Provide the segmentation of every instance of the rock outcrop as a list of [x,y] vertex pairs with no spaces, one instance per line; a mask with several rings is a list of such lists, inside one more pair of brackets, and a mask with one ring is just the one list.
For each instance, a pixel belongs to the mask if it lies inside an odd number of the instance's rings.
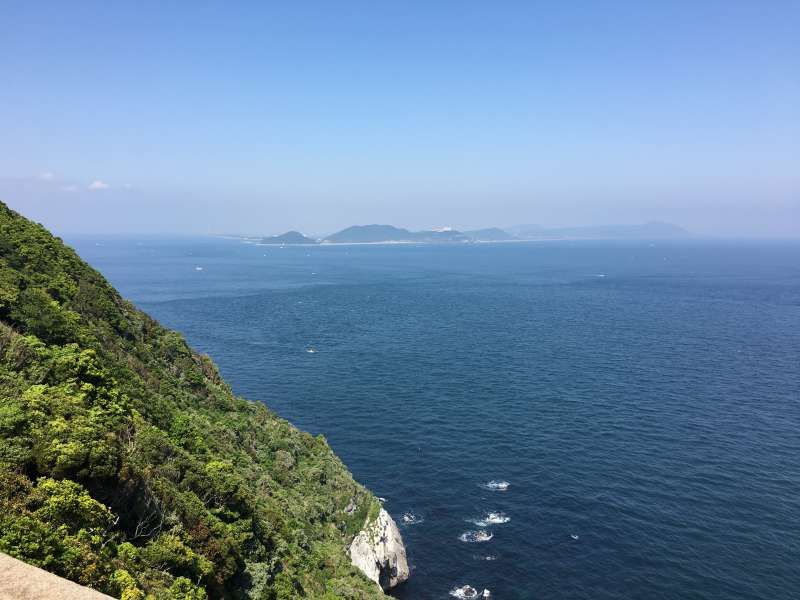
[[370,579],[376,582],[383,590],[387,590],[407,580],[409,576],[409,571],[404,544],[396,523],[382,507],[375,521],[366,524],[364,528],[354,539],[349,549],[352,564],[359,568]]

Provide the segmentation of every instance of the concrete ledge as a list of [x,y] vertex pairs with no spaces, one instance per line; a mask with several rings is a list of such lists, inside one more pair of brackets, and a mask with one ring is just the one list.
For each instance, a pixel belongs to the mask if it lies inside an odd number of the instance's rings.
[[0,600],[113,600],[111,597],[15,559],[5,554],[0,553]]

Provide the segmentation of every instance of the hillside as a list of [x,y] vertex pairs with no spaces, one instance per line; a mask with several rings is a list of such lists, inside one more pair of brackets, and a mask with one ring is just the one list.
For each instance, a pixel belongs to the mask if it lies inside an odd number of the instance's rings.
[[0,203],[0,551],[79,583],[127,600],[152,599],[252,598],[276,600],[294,598],[381,598],[379,588],[350,563],[347,548],[361,528],[385,515],[376,499],[354,480],[323,439],[299,431],[261,405],[235,397],[209,358],[195,353],[180,335],[164,328],[119,296],[104,278],[44,228],[25,219]]
[[329,236],[324,239],[324,243],[397,243],[401,242],[430,243],[457,242],[469,241],[468,237],[458,231],[450,229],[413,231],[388,225],[361,225],[359,226],[351,226]]
[[374,243],[390,241],[414,241],[414,235],[409,230],[395,227],[390,225],[376,225],[351,226],[329,236],[324,239],[325,242],[334,243]]

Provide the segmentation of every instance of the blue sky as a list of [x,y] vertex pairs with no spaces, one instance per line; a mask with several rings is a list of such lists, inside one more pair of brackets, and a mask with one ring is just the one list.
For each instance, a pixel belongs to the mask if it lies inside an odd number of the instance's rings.
[[453,226],[461,228],[522,223],[571,225],[669,220],[714,235],[800,235],[800,2],[374,2],[194,3],[4,2],[0,44],[0,199],[59,232],[230,232],[275,233],[292,227],[317,235],[354,223],[386,222],[409,227]]

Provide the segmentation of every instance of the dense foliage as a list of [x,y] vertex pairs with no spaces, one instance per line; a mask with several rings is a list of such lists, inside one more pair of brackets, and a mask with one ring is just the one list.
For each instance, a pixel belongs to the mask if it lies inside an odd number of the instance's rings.
[[26,220],[0,203],[0,551],[123,599],[286,598],[381,598],[376,586],[350,565],[345,548],[356,532],[377,513],[377,500],[353,480],[322,437],[300,432],[261,405],[236,398],[220,378],[212,360],[194,353],[179,334],[165,329],[127,302],[95,271],[43,227]]

